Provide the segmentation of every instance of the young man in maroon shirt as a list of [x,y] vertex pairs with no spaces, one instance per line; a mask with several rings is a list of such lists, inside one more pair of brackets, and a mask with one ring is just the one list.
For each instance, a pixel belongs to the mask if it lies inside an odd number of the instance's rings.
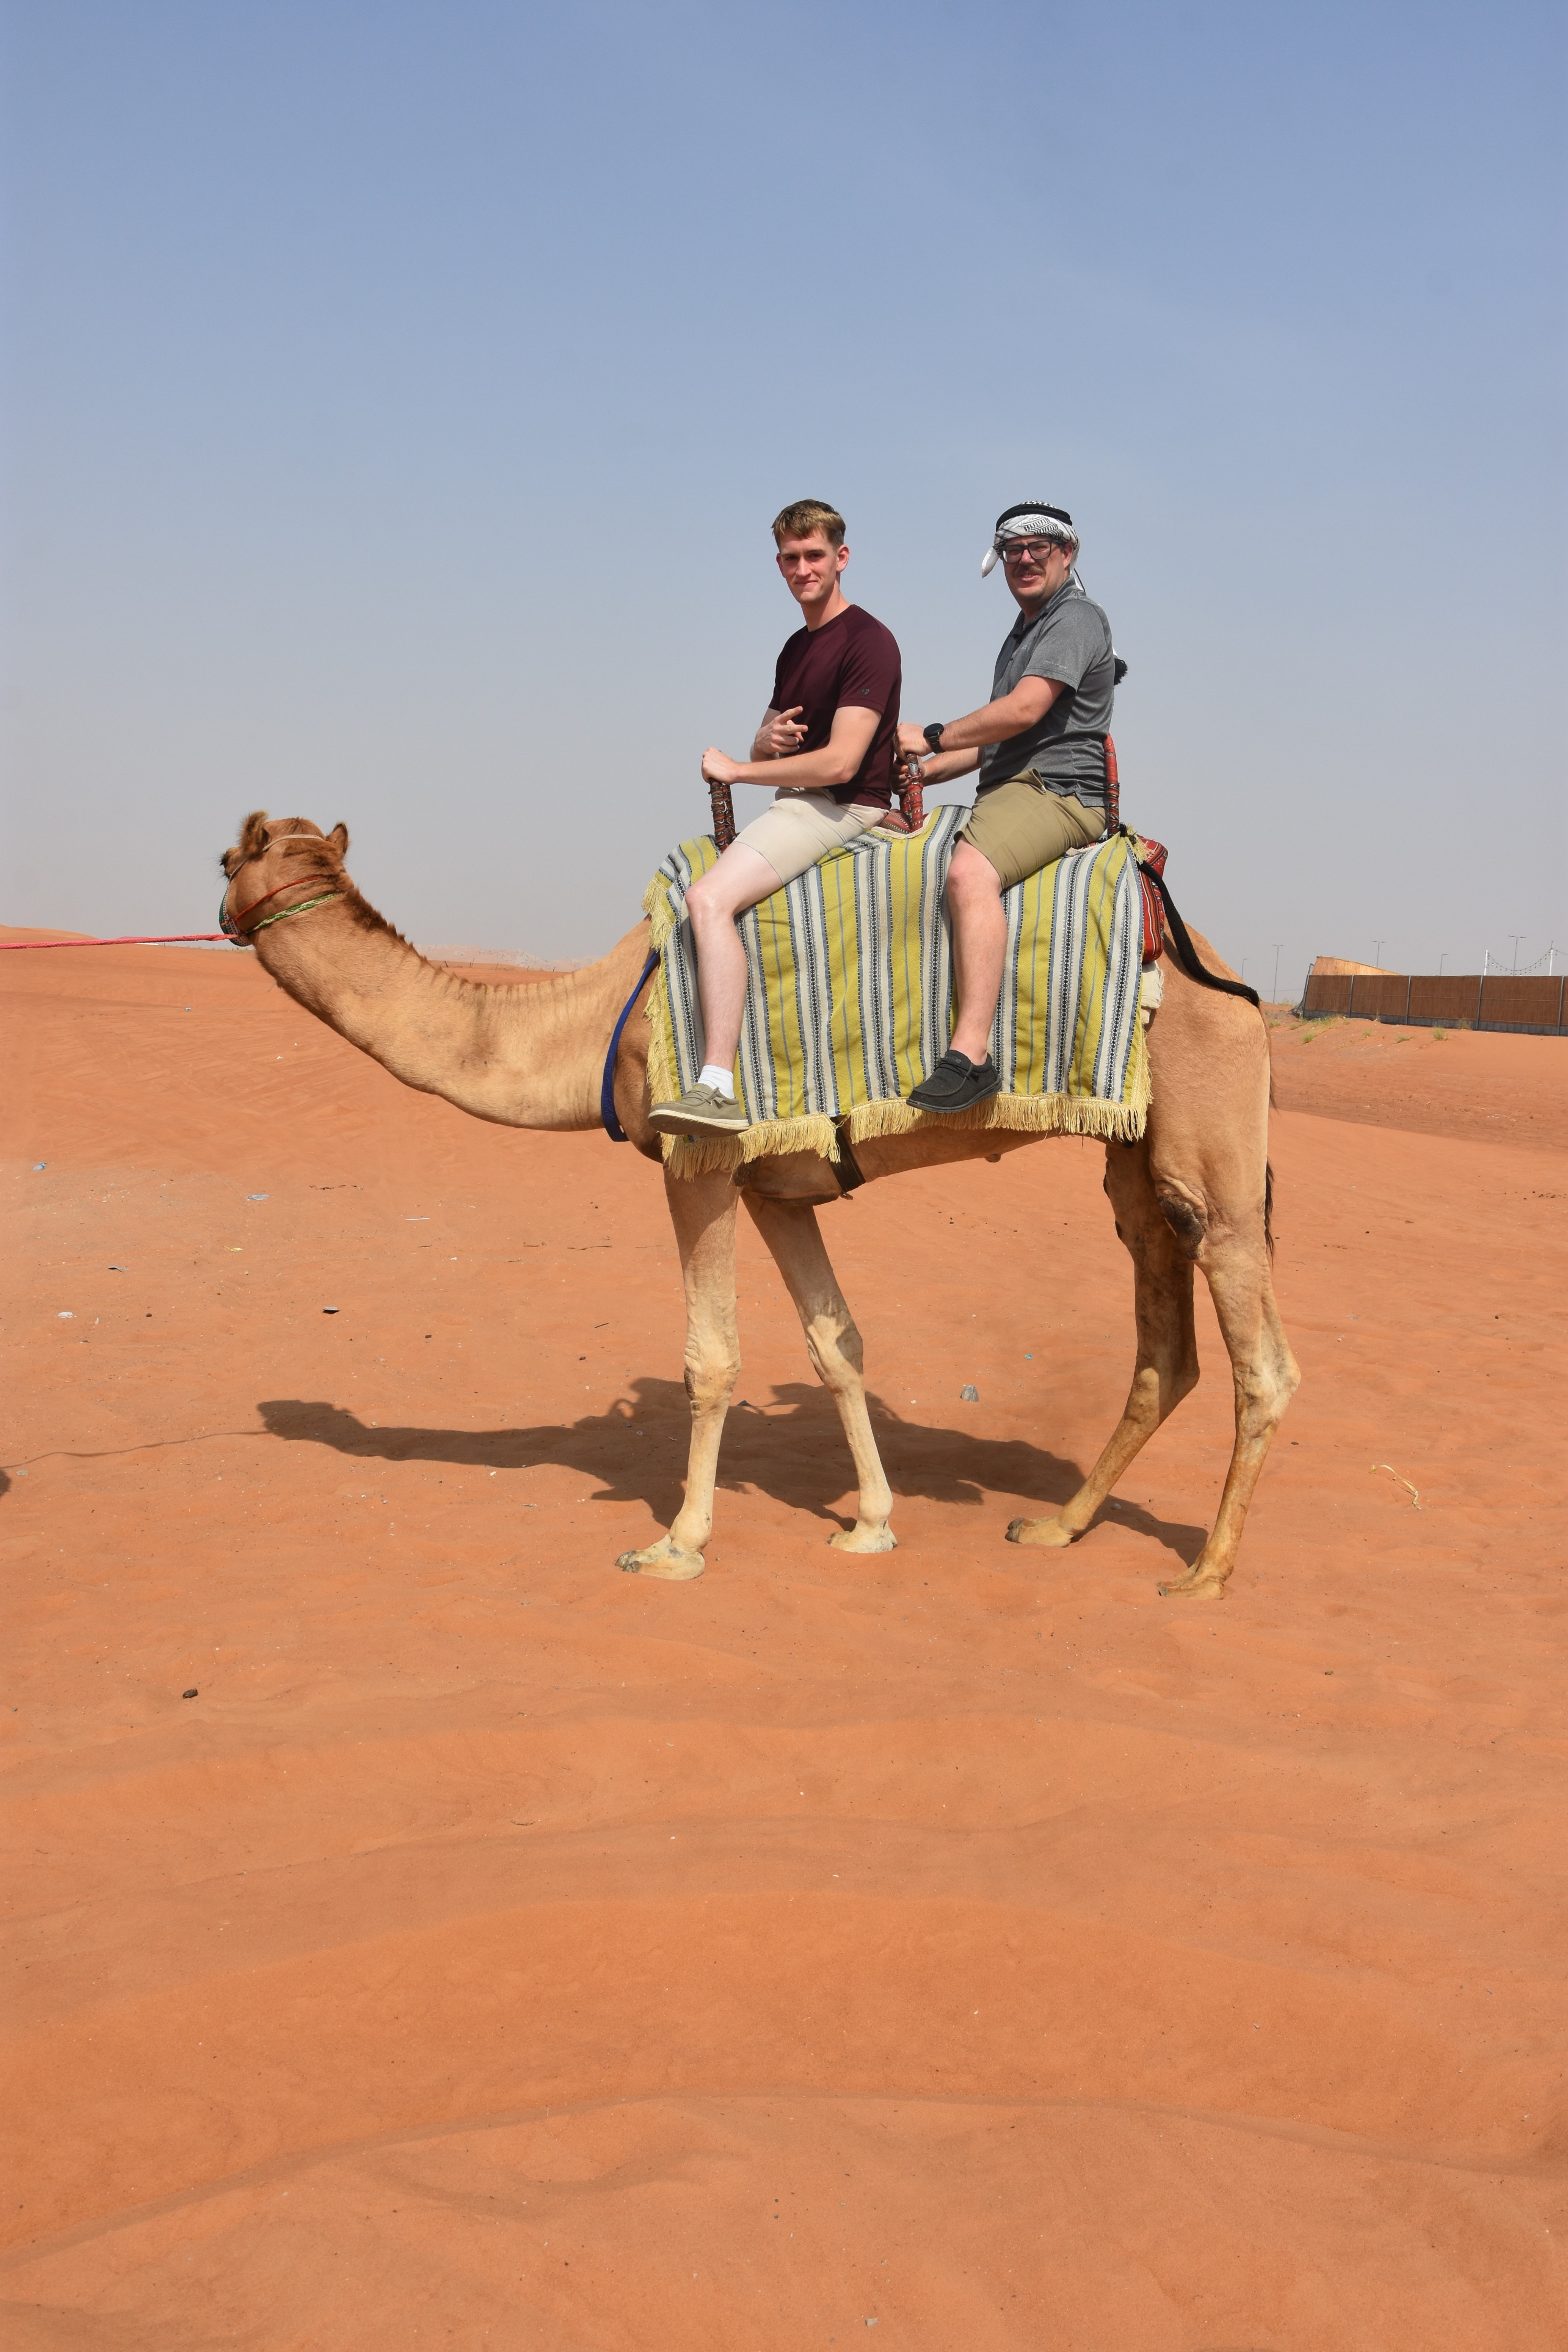
[[746,762],[710,746],[702,758],[702,774],[710,782],[772,786],[773,804],[742,829],[714,866],[692,884],[686,899],[698,956],[706,1058],[698,1080],[679,1100],[653,1106],[651,1124],[672,1135],[742,1133],[750,1123],[735,1095],[733,1072],[746,995],[747,968],[735,921],[742,913],[885,817],[892,796],[901,677],[900,648],[887,627],[845,599],[839,582],[849,559],[842,517],[821,501],[805,500],[787,506],[773,523],[779,571],[803,612],[805,625],[785,643],[776,667],[773,692]]

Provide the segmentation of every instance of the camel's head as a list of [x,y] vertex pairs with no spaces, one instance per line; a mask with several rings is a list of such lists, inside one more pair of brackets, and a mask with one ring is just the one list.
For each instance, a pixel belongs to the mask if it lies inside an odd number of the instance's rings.
[[346,827],[340,823],[329,835],[303,818],[269,819],[265,812],[255,811],[246,819],[237,845],[224,853],[220,861],[227,884],[220,909],[220,926],[239,940],[250,939],[271,920],[307,902],[310,893],[295,886],[313,883],[319,890],[351,889],[342,867],[349,839]]

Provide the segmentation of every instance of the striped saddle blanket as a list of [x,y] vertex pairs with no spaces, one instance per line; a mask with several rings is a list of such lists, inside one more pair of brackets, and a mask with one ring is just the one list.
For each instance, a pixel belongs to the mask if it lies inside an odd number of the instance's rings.
[[[943,887],[956,834],[968,811],[941,806],[912,836],[868,831],[750,910],[738,924],[749,964],[749,990],[736,1076],[752,1126],[740,1137],[664,1140],[665,1158],[684,1173],[777,1153],[808,1150],[837,1158],[837,1120],[846,1120],[852,1141],[936,1123],[903,1100],[946,1051],[952,1024],[951,951]],[[1002,1093],[951,1124],[1136,1139],[1143,1131],[1150,1095],[1147,1048],[1139,1015],[1143,903],[1133,842],[1121,835],[1058,860],[1005,894],[1009,950],[991,1051],[1002,1076]],[[697,1080],[704,1057],[697,965],[684,894],[720,855],[710,836],[683,842],[662,864],[644,896],[661,971],[648,997],[649,1077],[654,1100],[674,1098]]]

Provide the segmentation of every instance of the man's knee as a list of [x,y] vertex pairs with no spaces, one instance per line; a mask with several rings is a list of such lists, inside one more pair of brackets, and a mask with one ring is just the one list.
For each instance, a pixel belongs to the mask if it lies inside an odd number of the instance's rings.
[[726,902],[729,895],[715,867],[692,882],[686,895],[686,909],[690,919],[699,924],[729,914],[731,910]]
[[691,883],[686,896],[686,910],[699,929],[728,920],[732,921],[763,898],[783,887],[779,877],[761,856],[737,842],[716,865]]
[[1001,878],[988,859],[969,843],[960,841],[949,868],[947,890],[951,901],[959,906],[1001,897]]

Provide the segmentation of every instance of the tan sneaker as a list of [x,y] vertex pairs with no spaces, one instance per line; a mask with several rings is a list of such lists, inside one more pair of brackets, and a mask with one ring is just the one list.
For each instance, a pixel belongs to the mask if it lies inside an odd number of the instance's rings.
[[752,1123],[738,1099],[722,1094],[711,1085],[696,1084],[677,1100],[654,1105],[650,1113],[650,1126],[662,1134],[681,1137],[702,1134],[742,1134]]

